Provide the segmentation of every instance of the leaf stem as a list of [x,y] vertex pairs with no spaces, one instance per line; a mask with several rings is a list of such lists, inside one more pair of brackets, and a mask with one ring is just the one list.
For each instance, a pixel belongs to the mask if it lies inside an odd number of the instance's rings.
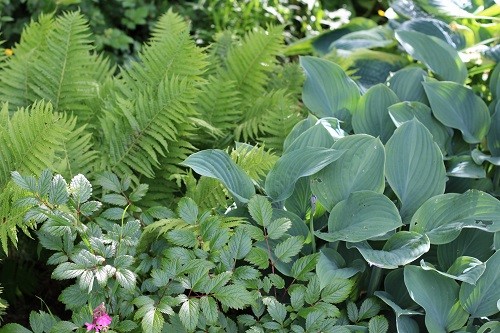
[[382,280],[382,277],[383,269],[379,267],[374,266],[372,270],[368,287],[367,296],[369,297],[373,296],[374,292],[378,289]]
[[314,194],[311,198],[311,204],[310,223],[311,243],[312,249],[312,253],[316,253],[316,246],[314,230],[314,216],[316,208],[316,201],[317,199],[315,195]]

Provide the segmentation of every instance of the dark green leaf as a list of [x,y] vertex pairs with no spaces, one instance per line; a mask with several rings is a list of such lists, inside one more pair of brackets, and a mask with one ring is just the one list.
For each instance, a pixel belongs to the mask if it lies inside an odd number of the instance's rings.
[[368,324],[369,332],[370,333],[385,333],[387,332],[389,328],[389,324],[387,320],[384,316],[380,315],[381,316],[376,316],[370,319]]
[[396,72],[389,78],[388,83],[391,90],[393,90],[398,97],[400,101],[419,102],[424,104],[428,103],[427,97],[423,88],[422,83],[424,81],[424,77],[428,76],[424,70],[416,66],[409,67],[406,67]]
[[66,181],[64,179],[61,175],[56,175],[53,179],[50,187],[49,196],[49,202],[55,205],[60,205],[65,204],[68,200],[69,195]]
[[290,262],[292,258],[298,254],[303,247],[304,239],[302,236],[291,236],[279,244],[275,247],[274,252],[277,258],[283,262],[286,263]]
[[256,195],[249,200],[248,207],[249,212],[252,217],[258,224],[262,226],[267,227],[271,221],[272,217],[272,208],[271,204],[264,196]]
[[362,270],[358,267],[347,267],[345,262],[341,255],[336,252],[332,249],[326,248],[320,249],[318,262],[316,266],[316,272],[320,282],[321,288],[323,288],[332,281],[338,279],[347,279],[353,276]]
[[184,197],[179,201],[178,206],[178,213],[179,217],[183,219],[186,223],[193,225],[196,224],[198,217],[198,207],[195,201],[190,198],[186,197]]
[[431,264],[421,260],[420,265],[425,270],[432,270],[437,272],[442,275],[459,281],[463,281],[469,284],[475,285],[477,280],[478,280],[485,270],[486,267],[485,264],[475,258],[463,256],[462,257],[458,257],[454,263],[446,272],[442,272],[438,270]]
[[225,306],[234,309],[241,309],[250,304],[254,302],[254,298],[252,294],[241,285],[228,285],[220,288],[218,291],[214,292],[213,296]]
[[321,296],[322,301],[329,303],[335,304],[340,303],[347,299],[351,292],[354,287],[354,282],[350,280],[346,279],[337,278],[329,281],[323,289],[322,287]]
[[200,309],[199,300],[195,298],[190,298],[181,305],[179,312],[179,317],[186,330],[191,332],[195,330],[199,319]]

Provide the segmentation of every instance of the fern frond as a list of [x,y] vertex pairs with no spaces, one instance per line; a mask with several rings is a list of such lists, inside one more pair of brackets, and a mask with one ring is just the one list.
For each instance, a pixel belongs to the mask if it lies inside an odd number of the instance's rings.
[[194,130],[193,125],[187,122],[187,118],[195,115],[192,104],[195,99],[196,90],[192,82],[184,78],[173,77],[162,80],[158,86],[138,95],[135,100],[121,100],[117,106],[119,108],[102,120],[102,125],[104,130],[105,142],[109,144],[105,149],[108,156],[110,169],[120,176],[129,175],[135,171],[149,178],[153,178],[155,174],[154,169],[160,168],[159,156],[164,156],[172,151],[175,147],[179,147],[180,138],[184,137]]
[[265,146],[253,146],[246,144],[239,144],[231,153],[231,157],[235,162],[239,166],[257,183],[262,183],[266,176],[278,159],[279,157],[269,150],[265,150]]
[[67,128],[67,120],[53,113],[52,104],[40,101],[25,109],[23,108],[14,113],[12,117],[9,117],[8,106],[4,104],[0,113],[0,147],[3,147],[0,157],[0,222],[0,240],[3,250],[7,252],[9,238],[15,245],[17,241],[17,229],[20,228],[26,231],[27,226],[23,223],[24,210],[12,206],[12,204],[19,195],[20,191],[11,184],[11,171],[18,171],[25,174],[38,174],[44,169],[52,166],[57,153],[65,141],[71,128]]
[[189,197],[195,201],[199,208],[203,211],[215,208],[224,208],[229,206],[227,200],[228,196],[227,192],[219,181],[213,178],[206,177],[202,176],[197,180],[191,173],[188,173],[183,180],[186,187],[186,191],[185,196]]
[[283,49],[283,28],[280,26],[269,26],[267,32],[259,31],[253,31],[248,33],[243,39],[240,45],[235,45],[229,50],[225,64],[225,72],[224,77],[228,80],[236,82],[236,90],[238,90],[244,100],[250,101],[264,94],[268,76],[273,71],[277,61],[277,56],[281,54]]

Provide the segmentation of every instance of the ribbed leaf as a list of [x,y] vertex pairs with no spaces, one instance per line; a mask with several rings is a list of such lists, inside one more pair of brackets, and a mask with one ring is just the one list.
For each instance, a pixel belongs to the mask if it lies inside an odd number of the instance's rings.
[[431,110],[427,105],[417,102],[401,102],[393,105],[389,107],[389,113],[392,120],[397,127],[401,126],[405,122],[409,121],[415,118],[425,126],[429,130],[432,135],[434,140],[443,152],[446,151],[447,146],[452,136],[453,132],[435,119],[432,114]]
[[302,177],[309,176],[319,171],[332,162],[339,158],[345,152],[332,149],[320,148],[302,148],[283,154],[267,175],[265,186],[266,192],[274,201],[283,201],[292,195],[295,184],[298,179]]
[[388,182],[398,197],[401,205],[400,213],[404,221],[409,219],[414,213],[426,200],[435,195],[444,193],[446,177],[442,154],[433,139],[431,134],[418,120],[414,119],[403,124],[396,130],[386,146],[386,177]]
[[387,269],[394,269],[399,266],[403,266],[410,263],[429,251],[430,247],[430,242],[427,236],[414,232],[400,231],[390,237],[387,241],[382,250],[374,250],[367,242],[357,243],[348,246],[357,248],[368,263],[375,266]]
[[227,153],[221,150],[207,150],[195,153],[190,156],[181,164],[190,167],[196,172],[201,175],[213,178],[220,180],[233,196],[237,200],[243,203],[247,202],[255,193],[255,189],[251,179],[231,159]]
[[320,250],[318,262],[316,266],[316,273],[319,279],[320,284],[323,289],[329,282],[339,279],[348,279],[358,273],[362,271],[362,267],[345,267],[346,265],[345,261],[340,254],[332,249],[328,248],[324,248]]
[[458,194],[452,193],[440,195],[432,198],[427,201],[420,207],[411,220],[410,230],[427,234],[432,244],[445,244],[457,238],[463,228],[475,228],[491,232],[495,232],[500,231],[500,201],[490,195],[480,191],[474,190],[470,190],[462,194]]
[[428,36],[433,36],[440,39],[448,44],[457,50],[462,50],[465,46],[465,37],[458,32],[453,30],[451,26],[443,21],[437,19],[431,18],[414,18],[403,23],[399,28],[401,30],[410,31],[414,31],[419,32]]
[[500,298],[500,251],[497,250],[486,262],[486,269],[479,279],[477,280],[476,285],[462,284],[460,291],[460,302],[466,311],[470,313],[473,318],[485,317],[493,315],[498,312],[497,303]]
[[329,211],[339,202],[347,198],[352,192],[363,190],[369,190],[381,193],[383,192],[385,185],[384,171],[385,157],[384,147],[379,139],[362,134],[348,136],[340,139],[334,144],[332,148],[340,151],[345,150],[344,154],[338,159],[314,175],[311,180],[311,189],[323,206]]
[[419,32],[400,30],[396,32],[396,38],[407,52],[415,59],[421,61],[433,72],[443,80],[452,81],[463,84],[467,76],[467,68],[460,58],[456,50],[447,43],[436,37],[426,35]]
[[303,132],[285,148],[285,153],[301,148],[314,147],[331,148],[335,141],[345,136],[345,132],[340,127],[340,122],[335,118],[328,117],[319,119],[314,125]]
[[376,26],[376,27],[369,29],[351,32],[334,41],[330,46],[330,49],[352,50],[361,48],[365,49],[380,48],[388,47],[394,44],[393,33],[392,29],[386,26]]
[[[447,126],[458,129],[462,132],[464,140],[469,143],[479,143],[487,135],[491,122],[488,108],[484,101],[470,89],[462,85],[451,82],[428,81],[423,84],[431,106],[434,116],[442,123]],[[474,113],[469,111],[474,109]]]
[[340,66],[326,60],[312,57],[301,57],[300,62],[306,73],[306,80],[304,84],[302,98],[306,106],[318,117],[335,117],[350,124],[351,114],[355,109],[360,95],[359,89],[355,82],[350,79]]
[[378,84],[371,87],[361,98],[358,103],[357,109],[352,118],[352,123],[354,131],[359,134],[363,133],[378,137],[384,144],[390,138],[395,128],[394,124],[390,120],[388,109],[391,105],[399,102],[399,100],[395,93],[383,84]]
[[328,233],[315,233],[320,238],[332,242],[340,240],[351,242],[359,242],[382,235],[399,227],[402,225],[400,216],[394,203],[382,194],[371,191],[358,191],[349,195],[347,199],[340,202],[331,210],[328,222]]
[[459,281],[463,281],[474,286],[478,280],[485,270],[486,266],[483,262],[480,261],[475,258],[471,257],[461,256],[463,257],[458,257],[451,267],[445,272],[442,272],[438,270],[431,264],[421,260],[420,265],[425,270],[432,270],[442,275]]
[[464,325],[468,319],[468,315],[460,306],[458,299],[459,285],[453,280],[432,271],[426,271],[421,268],[414,266],[406,266],[404,270],[404,280],[412,298],[425,309],[425,323],[429,332],[449,332],[458,329]]
[[194,298],[190,298],[185,302],[182,305],[179,311],[179,317],[185,328],[189,331],[194,331],[197,325],[199,319],[200,309],[200,303],[198,299]]
[[428,100],[422,85],[423,79],[429,75],[420,67],[412,66],[410,67],[406,67],[394,73],[388,80],[389,87],[398,97],[400,101],[411,101],[420,102],[426,104]]

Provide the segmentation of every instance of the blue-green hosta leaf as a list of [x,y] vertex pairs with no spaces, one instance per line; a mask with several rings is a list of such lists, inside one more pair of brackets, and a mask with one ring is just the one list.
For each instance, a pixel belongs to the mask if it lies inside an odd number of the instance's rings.
[[486,262],[486,269],[479,279],[477,280],[476,285],[462,284],[460,291],[460,302],[465,310],[474,318],[485,317],[498,313],[497,303],[500,298],[500,251],[497,250]]
[[418,233],[405,231],[400,231],[390,237],[387,241],[382,250],[375,250],[366,242],[348,244],[348,248],[353,247],[357,248],[368,263],[375,266],[387,269],[393,269],[410,263],[429,251],[430,247],[430,242],[427,236]]
[[181,305],[179,312],[179,317],[182,323],[187,331],[194,331],[197,325],[199,318],[200,310],[200,306],[198,298],[190,298]]
[[328,222],[328,233],[323,233],[317,232],[316,235],[320,238],[330,242],[341,240],[349,242],[360,242],[372,238],[383,235],[401,226],[402,224],[401,218],[394,203],[389,199],[385,195],[371,191],[359,191],[350,194],[348,198],[340,202],[331,210]]
[[376,26],[376,27],[369,29],[351,32],[334,41],[330,46],[330,49],[352,50],[362,48],[362,49],[383,48],[394,45],[393,30],[385,26]]
[[[489,131],[487,135],[487,140],[488,148],[493,156],[498,157],[500,156],[500,96],[498,101],[497,99],[495,112],[491,118],[491,125]],[[497,68],[500,68],[498,65]]]
[[318,117],[334,117],[350,124],[351,112],[355,109],[360,95],[359,89],[355,82],[350,78],[347,75],[341,67],[329,61],[314,57],[307,56],[300,58],[300,64],[304,68],[306,75],[306,79],[303,89],[302,98],[305,105]]
[[491,232],[495,232],[500,231],[500,201],[488,194],[477,190],[470,190],[462,194],[450,193],[437,196],[426,201],[418,210],[414,215],[411,221],[410,230],[413,231],[427,234],[432,244],[445,244],[457,238],[463,228],[475,228]]
[[396,32],[396,38],[407,52],[415,59],[422,62],[434,73],[443,80],[451,81],[463,84],[468,75],[466,66],[460,58],[457,51],[451,46],[437,37],[429,36],[419,32],[401,30]]
[[311,189],[323,206],[329,211],[339,202],[346,199],[351,193],[361,190],[371,190],[379,193],[383,192],[385,185],[384,169],[385,163],[385,154],[384,147],[379,139],[363,134],[357,134],[348,136],[337,141],[332,148],[339,150],[345,150],[344,154],[338,159],[311,177]]
[[287,136],[283,144],[283,150],[286,151],[295,140],[306,131],[315,125],[317,124],[318,118],[311,114],[309,114],[307,118],[300,121],[294,126]]
[[285,150],[285,153],[301,148],[314,147],[331,148],[335,141],[345,136],[345,132],[340,127],[340,122],[336,118],[326,117],[318,120],[315,125],[311,127],[298,136]]
[[393,297],[389,293],[382,291],[375,291],[374,294],[393,309],[396,315],[396,327],[398,333],[419,333],[420,331],[417,324],[414,320],[409,317],[409,315],[422,315],[422,313],[415,311],[402,309],[395,301]]
[[394,131],[395,127],[393,123],[390,120],[388,109],[391,105],[399,102],[397,95],[384,84],[378,84],[371,87],[360,99],[356,110],[352,118],[352,123],[355,133],[363,133],[378,137],[385,143],[391,136]]
[[453,134],[453,131],[445,126],[434,118],[430,109],[427,105],[417,102],[400,102],[389,107],[389,113],[392,120],[397,127],[401,126],[405,122],[409,121],[415,118],[427,128],[432,135],[434,140],[443,152],[445,152]]
[[319,171],[332,162],[338,159],[344,152],[332,149],[320,148],[302,148],[283,154],[280,158],[269,172],[266,178],[265,187],[266,193],[275,201],[283,201],[292,195],[295,184],[299,178],[311,175]]
[[320,250],[318,262],[316,266],[316,272],[318,276],[321,288],[323,288],[329,283],[334,280],[339,279],[348,279],[358,273],[363,271],[364,267],[360,265],[353,267],[347,267],[345,262],[341,255],[332,249],[328,248],[324,248]]
[[483,153],[479,150],[476,148],[471,152],[471,156],[475,163],[478,164],[483,164],[484,161],[487,161],[497,166],[500,166],[500,156],[498,157],[493,157],[489,155]]
[[446,179],[446,175],[441,151],[434,141],[430,132],[418,120],[414,119],[404,123],[394,132],[394,134],[386,145],[386,177],[388,182],[400,200],[401,205],[400,212],[404,221],[410,218],[413,214],[426,200],[435,195],[444,193]]
[[255,193],[255,189],[251,178],[239,167],[235,164],[227,153],[221,150],[215,149],[211,149],[198,152],[191,155],[183,162],[180,164],[190,167],[196,172],[201,175],[217,179],[223,183],[236,200],[245,204]]
[[497,63],[497,64],[494,69],[490,74],[490,80],[489,84],[490,90],[493,96],[493,98],[498,100],[500,97],[500,64]]
[[434,116],[442,123],[447,126],[460,130],[465,141],[472,144],[481,142],[488,132],[491,122],[488,108],[484,101],[469,88],[457,83],[451,82],[428,81],[423,83],[424,88],[428,97]]
[[475,163],[471,156],[465,155],[460,156],[454,156],[446,162],[447,170],[447,175],[454,177],[466,178],[477,179],[486,178],[486,172],[483,167]]
[[445,42],[457,50],[462,50],[465,46],[465,38],[455,31],[451,29],[450,25],[443,21],[437,19],[431,18],[415,18],[401,24],[398,29],[408,31],[414,31],[422,33],[428,36],[433,36],[438,38]]
[[463,281],[469,283],[467,284],[475,285],[477,281],[483,273],[486,267],[484,263],[475,258],[466,256],[461,256],[463,257],[458,257],[451,267],[446,272],[442,272],[438,270],[431,264],[421,260],[420,265],[425,270],[432,270],[437,272],[442,275],[459,281]]
[[458,302],[459,285],[453,280],[443,276],[433,271],[426,271],[419,267],[409,265],[404,268],[404,281],[412,299],[425,309],[425,323],[429,332],[449,332],[461,328],[467,321],[468,315]]
[[422,68],[415,66],[409,66],[411,67],[406,67],[392,74],[388,80],[388,84],[391,90],[398,96],[399,100],[404,101],[418,102],[427,104],[428,100],[422,85],[422,83],[428,75]]
[[477,4],[473,1],[462,1],[436,0],[414,0],[420,6],[427,12],[431,14],[439,17],[450,18],[454,18],[458,17],[463,18],[472,18],[476,16],[469,11],[469,10],[473,12],[477,10],[479,3]]

